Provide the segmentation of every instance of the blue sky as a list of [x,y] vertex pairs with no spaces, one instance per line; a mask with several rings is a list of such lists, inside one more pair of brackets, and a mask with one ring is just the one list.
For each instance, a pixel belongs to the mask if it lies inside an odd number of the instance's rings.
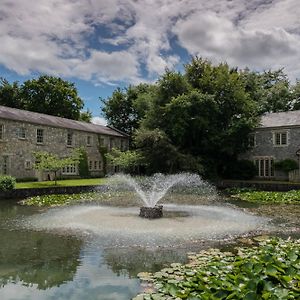
[[[292,82],[300,77],[300,6],[298,0],[119,0],[5,0],[1,0],[0,11],[0,75],[10,81],[23,81],[44,74],[59,76],[75,83],[86,107],[92,111],[95,118],[101,115],[99,97],[105,98],[111,95],[114,89],[142,82],[153,82],[168,68],[178,70],[182,70],[182,64],[187,62],[190,56],[195,55],[210,59],[215,63],[226,61],[231,65],[259,71],[267,69],[284,68]],[[101,118],[94,121],[101,122]]]

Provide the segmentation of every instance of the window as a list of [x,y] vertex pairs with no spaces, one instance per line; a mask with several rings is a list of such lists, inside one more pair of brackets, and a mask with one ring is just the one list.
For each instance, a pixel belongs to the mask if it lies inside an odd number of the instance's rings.
[[36,134],[36,142],[39,144],[43,144],[44,140],[44,130],[42,129],[37,129]]
[[68,166],[62,168],[62,175],[77,175],[77,166],[74,164],[72,164]]
[[0,124],[0,140],[3,140],[4,136],[4,125],[2,124]]
[[112,138],[110,138],[110,142],[109,147],[110,151],[114,146],[114,139]]
[[102,162],[100,161],[89,161],[89,170],[95,170],[93,171],[102,170]]
[[25,169],[27,170],[31,169],[31,161],[30,160],[26,160],[25,163]]
[[17,129],[17,137],[20,139],[25,139],[26,137],[26,132],[24,127],[21,127]]
[[255,133],[251,133],[250,135],[249,133],[248,140],[248,146],[251,147],[255,147],[257,145],[256,140],[256,135]]
[[274,159],[271,157],[256,157],[254,161],[257,169],[257,176],[260,177],[273,177],[274,175]]
[[92,137],[91,136],[87,136],[87,146],[91,146]]
[[284,132],[273,132],[273,144],[276,146],[287,146],[288,144],[288,132],[286,131],[282,131]]
[[103,147],[105,146],[105,139],[104,138],[100,138],[100,146]]
[[67,135],[67,146],[72,146],[73,144],[73,133],[69,132]]

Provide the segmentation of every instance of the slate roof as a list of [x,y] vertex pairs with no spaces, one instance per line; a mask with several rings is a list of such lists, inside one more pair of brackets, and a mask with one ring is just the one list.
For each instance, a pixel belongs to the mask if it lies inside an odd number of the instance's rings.
[[3,106],[0,106],[0,118],[10,120],[25,122],[35,124],[43,125],[53,127],[65,128],[70,129],[94,133],[119,137],[127,137],[126,134],[114,129],[107,126],[100,125],[68,119],[44,114],[12,108]]
[[276,113],[268,113],[264,115],[261,117],[260,128],[279,127],[281,127],[300,126],[300,110],[295,110],[297,111],[280,112]]

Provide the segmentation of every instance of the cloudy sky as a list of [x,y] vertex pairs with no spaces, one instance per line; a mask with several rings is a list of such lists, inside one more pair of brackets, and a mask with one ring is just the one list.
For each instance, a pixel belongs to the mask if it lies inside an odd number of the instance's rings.
[[22,81],[43,74],[60,76],[75,83],[88,108],[93,112],[94,116],[100,115],[100,104],[97,98],[109,96],[118,85],[122,87],[144,81],[153,81],[168,68],[182,70],[182,64],[188,62],[192,54],[210,59],[214,62],[227,61],[230,65],[242,68],[247,66],[253,70],[275,69],[283,67],[292,81],[300,77],[300,4],[298,0],[122,0],[0,0],[0,75],[11,81],[17,80]]

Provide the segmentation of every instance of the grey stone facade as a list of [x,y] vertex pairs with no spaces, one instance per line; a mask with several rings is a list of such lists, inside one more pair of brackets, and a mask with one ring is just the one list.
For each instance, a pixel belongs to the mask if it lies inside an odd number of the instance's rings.
[[274,168],[274,163],[286,159],[292,159],[299,162],[299,158],[296,153],[300,148],[300,111],[295,111],[291,112],[277,113],[268,114],[262,117],[261,126],[254,131],[254,144],[252,148],[244,154],[240,155],[239,159],[247,159],[253,161],[256,165],[258,170],[257,177],[284,180],[288,179],[288,174],[279,171]]
[[[103,126],[92,125],[93,131],[86,131],[68,128],[49,126],[38,121],[38,115],[45,116],[45,115],[33,113],[37,119],[36,123],[19,120],[13,120],[5,118],[6,116],[1,115],[1,106],[0,108],[0,174],[6,174],[11,175],[17,178],[24,178],[37,177],[44,180],[49,178],[50,174],[44,173],[42,174],[33,168],[34,160],[33,152],[40,151],[46,151],[57,155],[60,157],[66,157],[76,148],[83,146],[87,153],[90,172],[92,176],[99,176],[104,175],[102,155],[99,150],[100,144],[110,149],[114,147],[121,148],[124,150],[128,148],[128,138],[126,135],[107,127],[102,130]],[[67,168],[59,174],[64,177],[70,177],[78,176],[78,169]],[[37,134],[43,133],[43,141],[38,140]],[[68,120],[62,118],[50,117],[60,120]],[[84,122],[76,122],[79,125]],[[112,169],[107,171],[114,171]]]

